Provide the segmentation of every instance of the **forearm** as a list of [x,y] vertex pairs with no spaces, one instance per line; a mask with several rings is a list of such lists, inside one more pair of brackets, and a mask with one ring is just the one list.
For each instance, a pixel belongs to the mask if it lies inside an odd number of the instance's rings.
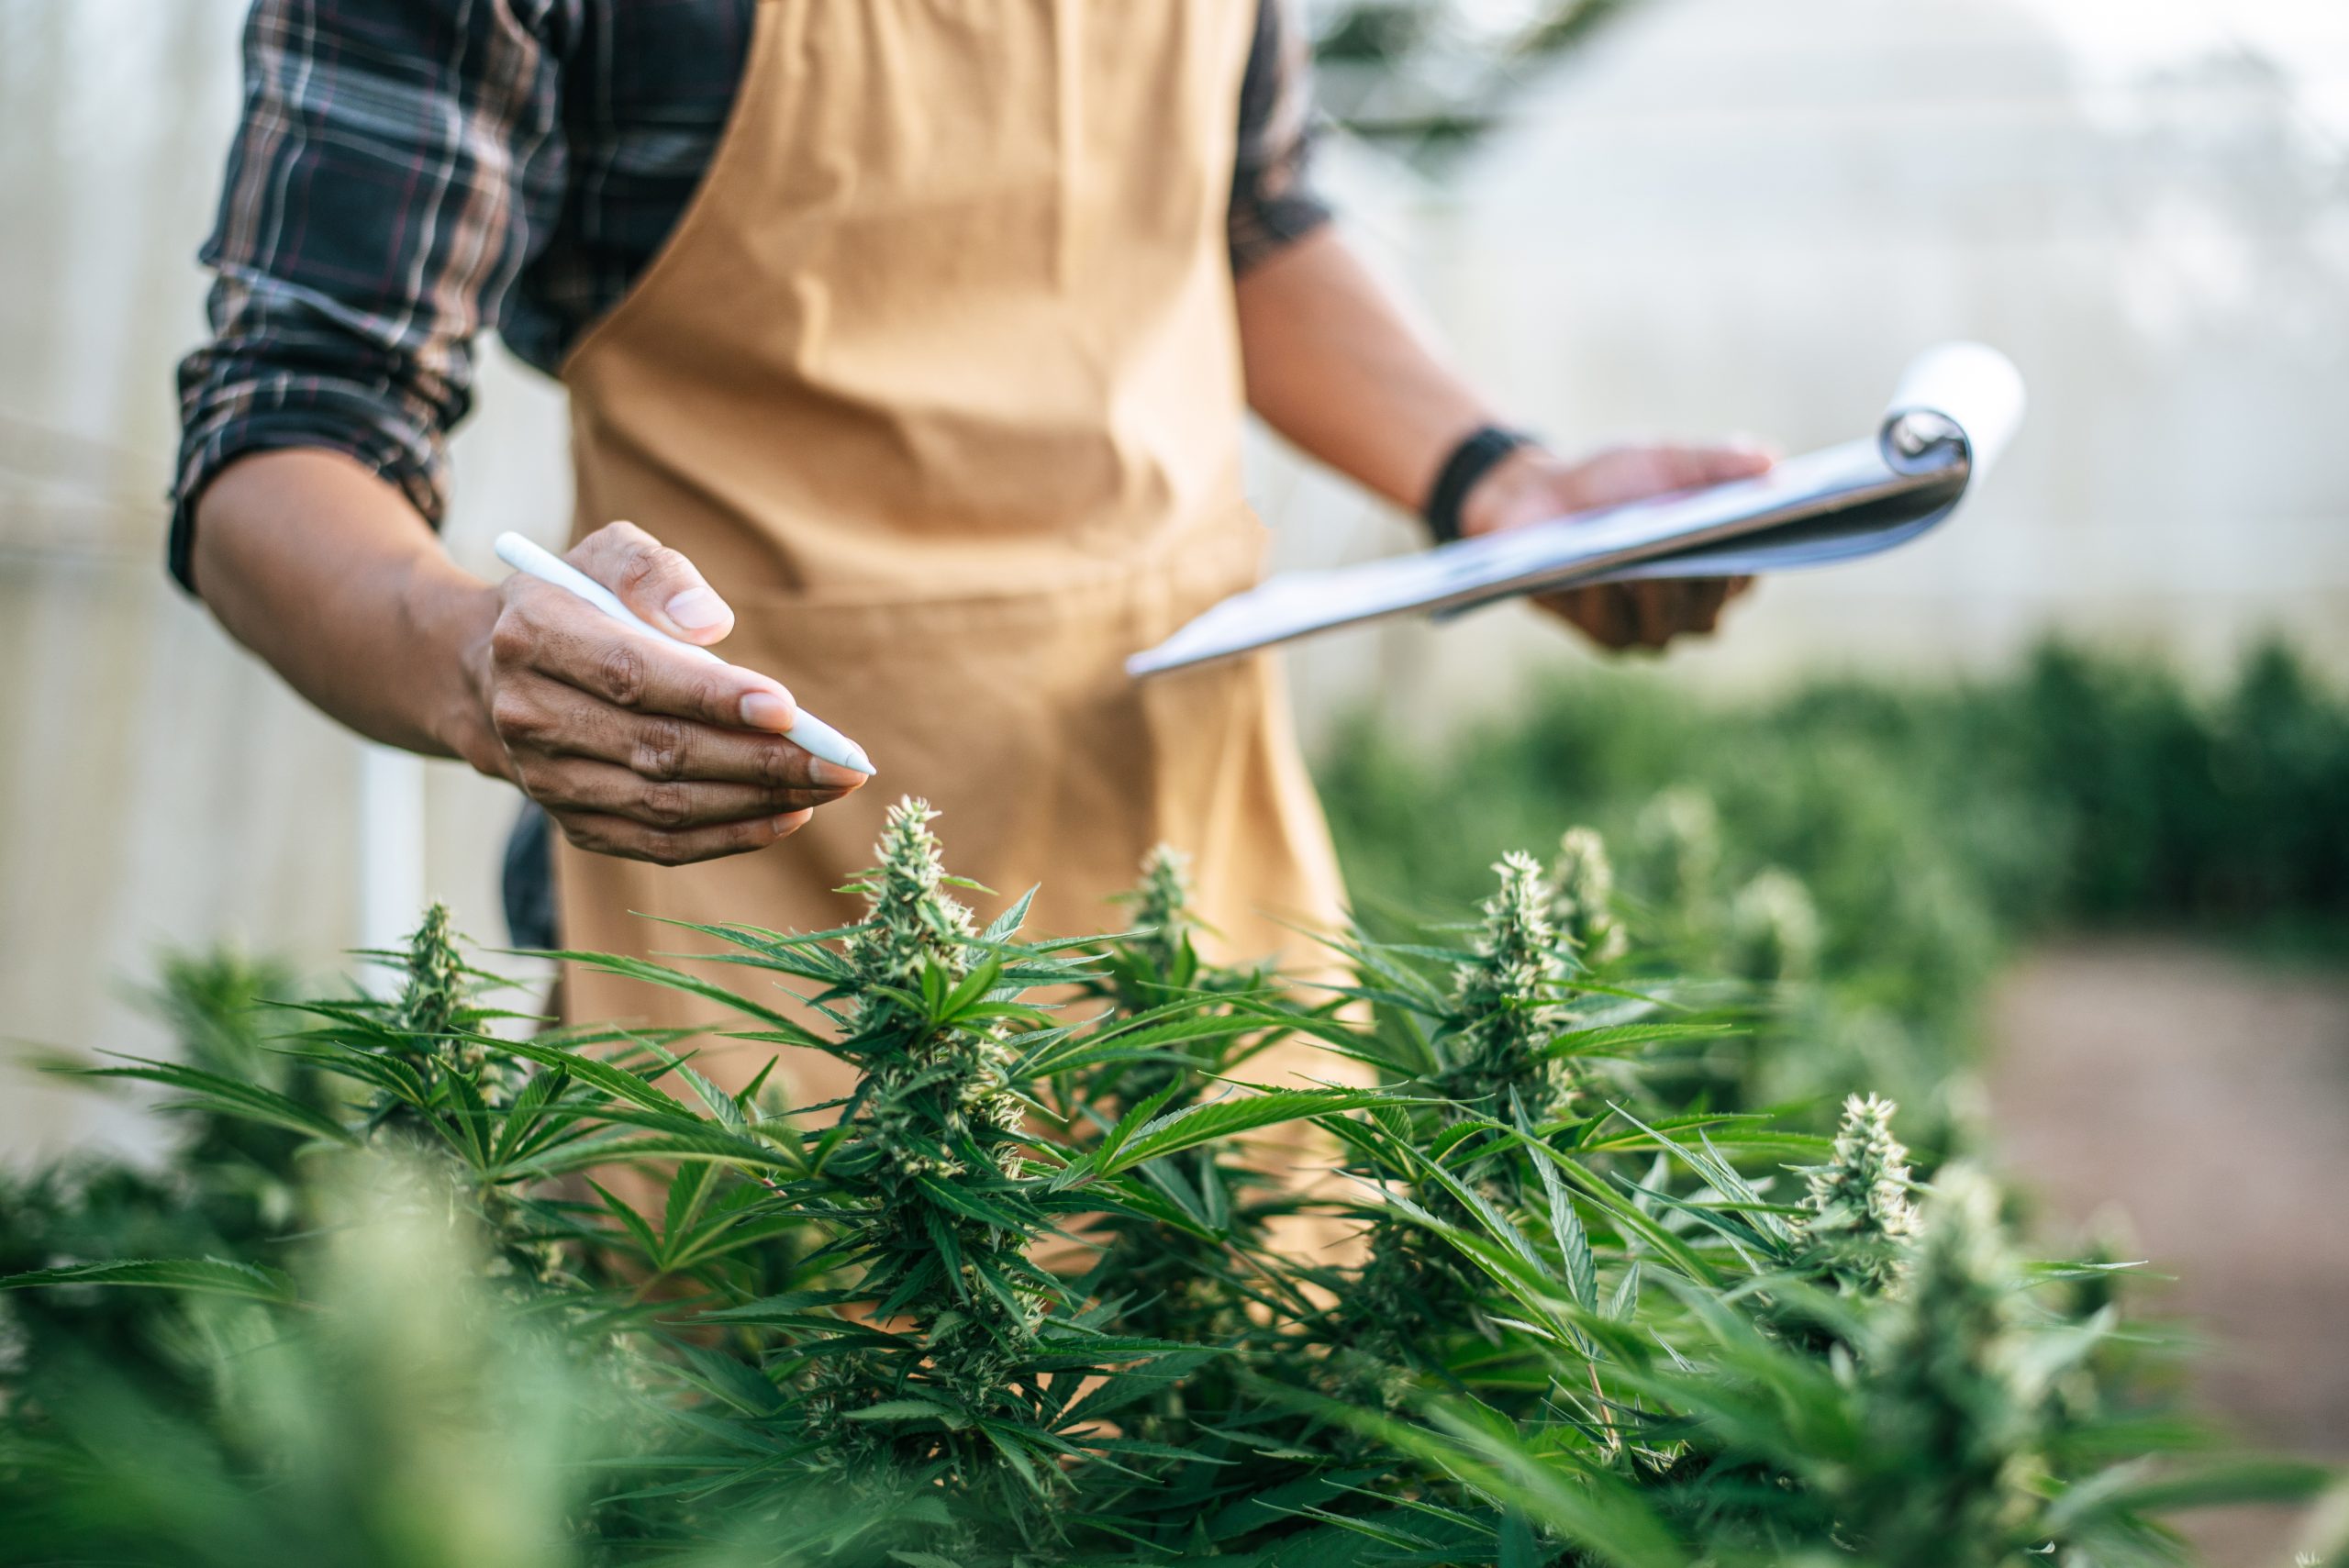
[[[1309,454],[1410,511],[1425,506],[1438,473],[1467,436],[1497,420],[1488,406],[1446,365],[1330,228],[1325,227],[1245,272],[1237,284],[1237,308],[1250,405],[1275,429]],[[1751,447],[1620,447],[1570,463],[1534,442],[1516,446],[1474,478],[1452,521],[1465,539],[1662,493],[1718,484],[1764,472],[1771,460]],[[1542,603],[1609,648],[1661,648],[1680,633],[1711,631],[1724,603],[1746,585],[1744,580],[1699,579],[1586,586],[1543,597]]]
[[499,607],[495,591],[451,563],[429,528],[399,491],[351,459],[321,450],[260,452],[228,466],[205,491],[197,509],[193,561],[196,587],[223,626],[324,712],[372,739],[430,755],[461,757],[489,772],[503,772],[503,755],[484,711],[481,679]]
[[1249,401],[1266,423],[1303,450],[1409,511],[1420,507],[1441,465],[1463,437],[1495,418],[1490,407],[1437,354],[1330,226],[1323,228],[1245,272],[1237,284],[1237,306]]

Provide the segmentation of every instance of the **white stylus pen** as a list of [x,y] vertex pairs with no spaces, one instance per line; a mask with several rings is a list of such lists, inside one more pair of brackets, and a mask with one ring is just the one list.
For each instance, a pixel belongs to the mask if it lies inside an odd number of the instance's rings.
[[[525,537],[510,531],[499,534],[493,546],[497,556],[515,570],[572,593],[618,622],[633,628],[699,659],[722,664],[727,662],[708,650],[672,637],[637,617],[608,589]],[[814,756],[868,775],[877,773],[862,747],[802,707],[786,734],[789,740]]]

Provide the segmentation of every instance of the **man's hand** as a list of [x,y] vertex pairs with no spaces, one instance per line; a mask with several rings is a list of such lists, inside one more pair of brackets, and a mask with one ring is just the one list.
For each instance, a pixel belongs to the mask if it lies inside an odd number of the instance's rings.
[[[372,739],[429,755],[457,757],[525,789],[580,847],[671,865],[763,848],[801,827],[812,808],[852,790],[864,776],[811,757],[783,734],[797,717],[790,693],[763,674],[700,660],[612,620],[566,592],[518,573],[495,588],[456,566],[402,491],[343,453],[295,448],[250,453],[226,467],[199,497],[192,557],[195,583],[224,626],[325,712]],[[732,628],[732,614],[684,557],[627,523],[605,527],[570,553],[572,563],[610,588],[645,621],[696,646],[716,642]]]
[[[1283,437],[1408,512],[1419,508],[1446,458],[1463,435],[1497,419],[1492,406],[1436,356],[1330,224],[1290,244],[1240,276],[1236,296],[1247,389],[1252,405]],[[1746,448],[1626,447],[1574,464],[1527,446],[1513,452],[1473,487],[1462,506],[1462,531],[1470,535],[1528,525],[1560,514],[1759,473],[1769,466],[1766,456]],[[1748,584],[1717,578],[1572,589],[1538,600],[1607,647],[1663,647],[1675,634],[1710,631],[1724,603]]]
[[[809,755],[784,735],[797,716],[792,696],[779,683],[751,671],[696,660],[614,621],[562,589],[517,573],[500,585],[498,616],[474,678],[503,759],[484,759],[542,805],[573,845],[599,852],[674,865],[764,848],[800,828],[811,811],[860,785],[865,776]],[[618,521],[587,537],[566,558],[652,626],[696,645],[716,642],[732,629],[733,614],[685,557],[629,523]]]
[[[1652,446],[1615,448],[1573,464],[1531,444],[1510,453],[1471,490],[1462,508],[1463,536],[1495,532],[1546,520],[1568,512],[1616,505],[1670,491],[1690,489],[1762,473],[1772,464],[1768,453],[1748,446],[1704,447]],[[1534,602],[1609,649],[1662,649],[1676,635],[1711,633],[1727,601],[1750,588],[1751,578],[1689,578],[1600,584],[1537,596]]]

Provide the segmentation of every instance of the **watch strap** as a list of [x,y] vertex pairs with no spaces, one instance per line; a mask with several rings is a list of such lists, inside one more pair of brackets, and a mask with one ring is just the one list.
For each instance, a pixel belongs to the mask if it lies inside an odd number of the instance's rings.
[[1421,513],[1439,543],[1451,543],[1461,538],[1461,512],[1465,500],[1477,483],[1511,451],[1534,441],[1528,433],[1487,424],[1467,434],[1453,450],[1439,469]]

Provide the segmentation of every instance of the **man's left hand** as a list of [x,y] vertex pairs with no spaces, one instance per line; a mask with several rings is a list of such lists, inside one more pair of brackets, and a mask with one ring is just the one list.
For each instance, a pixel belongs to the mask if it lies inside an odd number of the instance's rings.
[[[1609,449],[1575,463],[1530,444],[1512,452],[1472,488],[1460,512],[1464,538],[1521,527],[1566,514],[1760,474],[1771,466],[1771,455],[1754,446],[1631,446]],[[1536,596],[1535,602],[1609,649],[1661,649],[1677,635],[1711,633],[1727,601],[1750,588],[1751,578],[1688,578],[1599,584]]]

